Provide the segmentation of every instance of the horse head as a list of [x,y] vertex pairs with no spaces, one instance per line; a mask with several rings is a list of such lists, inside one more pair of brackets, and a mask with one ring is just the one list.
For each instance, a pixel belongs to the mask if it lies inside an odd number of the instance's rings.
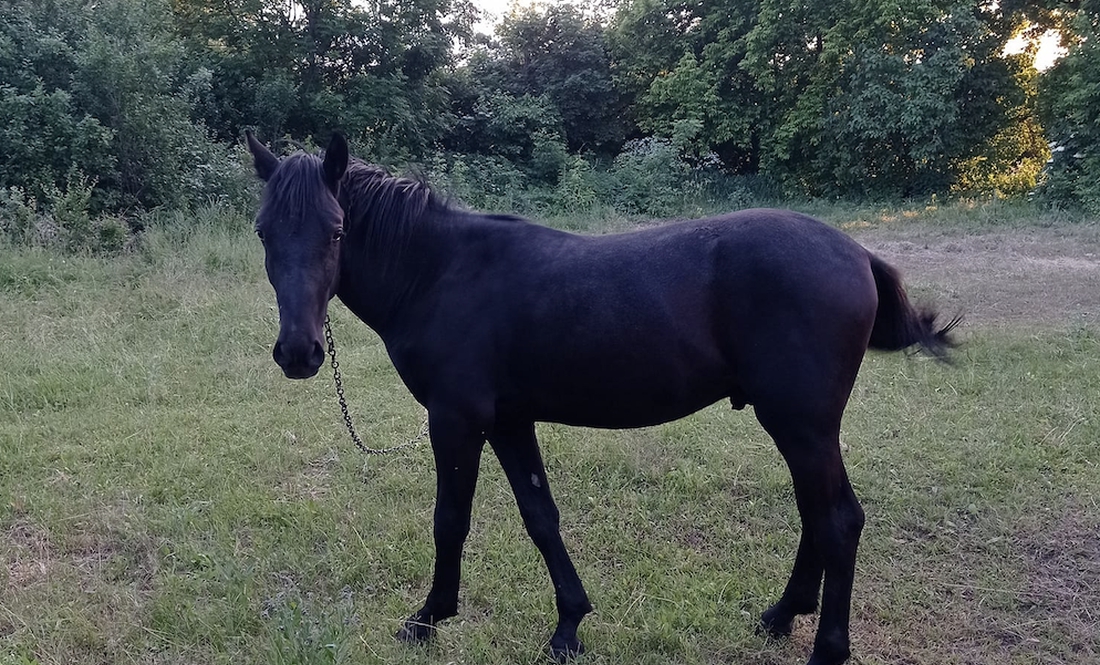
[[280,160],[250,133],[246,132],[248,147],[253,157],[256,174],[265,184],[261,205],[255,223],[255,230],[265,249],[265,269],[276,294],[280,321],[279,335],[273,349],[273,358],[288,378],[309,378],[316,374],[324,360],[322,333],[329,300],[335,295],[338,283],[341,241],[344,235],[344,214],[338,201],[339,187],[348,165],[348,147],[343,135],[334,135],[323,158],[300,152]]

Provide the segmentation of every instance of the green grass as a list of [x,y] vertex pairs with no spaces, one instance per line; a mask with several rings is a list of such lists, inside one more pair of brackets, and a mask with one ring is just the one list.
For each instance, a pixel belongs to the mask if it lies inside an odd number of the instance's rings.
[[[305,382],[286,381],[269,357],[278,317],[249,228],[208,222],[189,232],[156,227],[133,253],[111,258],[64,257],[35,250],[0,251],[0,665],[95,663],[540,663],[555,617],[549,578],[521,523],[502,472],[486,452],[465,559],[461,609],[430,646],[412,648],[392,641],[400,620],[420,605],[431,581],[434,472],[426,445],[389,457],[362,457],[347,440],[327,375]],[[853,649],[857,663],[1087,663],[1100,657],[1096,610],[1100,602],[1100,427],[1100,330],[1082,327],[1050,330],[970,329],[955,368],[901,355],[868,355],[845,422],[843,438],[850,475],[868,513],[853,604]],[[810,652],[814,619],[802,621],[789,642],[769,642],[753,634],[754,621],[782,589],[797,545],[797,517],[786,469],[751,414],[717,406],[670,425],[619,433],[540,425],[548,474],[561,508],[564,536],[597,611],[580,628],[590,663],[802,663]],[[379,340],[338,306],[334,325],[354,413],[368,445],[387,446],[416,434],[423,413],[394,374]]]

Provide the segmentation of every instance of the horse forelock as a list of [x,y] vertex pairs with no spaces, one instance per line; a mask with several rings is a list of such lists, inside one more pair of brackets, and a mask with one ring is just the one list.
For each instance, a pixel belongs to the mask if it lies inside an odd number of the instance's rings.
[[305,153],[296,153],[283,159],[278,169],[272,176],[264,190],[265,207],[278,211],[279,216],[284,219],[300,221],[307,216],[307,212],[317,210],[334,209],[337,205],[324,181],[322,163],[319,157]]

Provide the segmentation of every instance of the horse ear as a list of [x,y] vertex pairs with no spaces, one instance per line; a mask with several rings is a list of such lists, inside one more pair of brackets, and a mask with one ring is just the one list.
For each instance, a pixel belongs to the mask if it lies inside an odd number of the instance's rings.
[[278,167],[279,159],[254,137],[250,130],[246,130],[245,133],[248,147],[254,159],[254,165],[257,176],[262,180],[266,182]]
[[331,189],[335,190],[337,185],[343,177],[347,167],[349,158],[348,146],[345,137],[339,133],[334,133],[324,157],[323,168],[325,182]]

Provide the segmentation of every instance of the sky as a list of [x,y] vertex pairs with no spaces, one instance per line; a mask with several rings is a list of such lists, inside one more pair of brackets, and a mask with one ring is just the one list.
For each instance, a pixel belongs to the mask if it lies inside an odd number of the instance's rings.
[[[517,4],[517,0],[472,0],[473,4],[484,12],[493,16],[483,16],[481,21],[475,26],[477,30],[487,33],[492,33],[492,27],[507,11],[512,5]],[[560,0],[542,0],[538,4],[548,4],[552,2],[556,4]],[[518,3],[524,5],[533,4],[537,4],[530,0]]]
[[[1059,58],[1065,54],[1065,49],[1058,45],[1058,34],[1054,31],[1049,31],[1041,38],[1038,52],[1035,59],[1035,66],[1038,70],[1042,71],[1048,68]],[[1008,49],[1012,48],[1011,41]],[[1020,47],[1022,49],[1022,39]]]

